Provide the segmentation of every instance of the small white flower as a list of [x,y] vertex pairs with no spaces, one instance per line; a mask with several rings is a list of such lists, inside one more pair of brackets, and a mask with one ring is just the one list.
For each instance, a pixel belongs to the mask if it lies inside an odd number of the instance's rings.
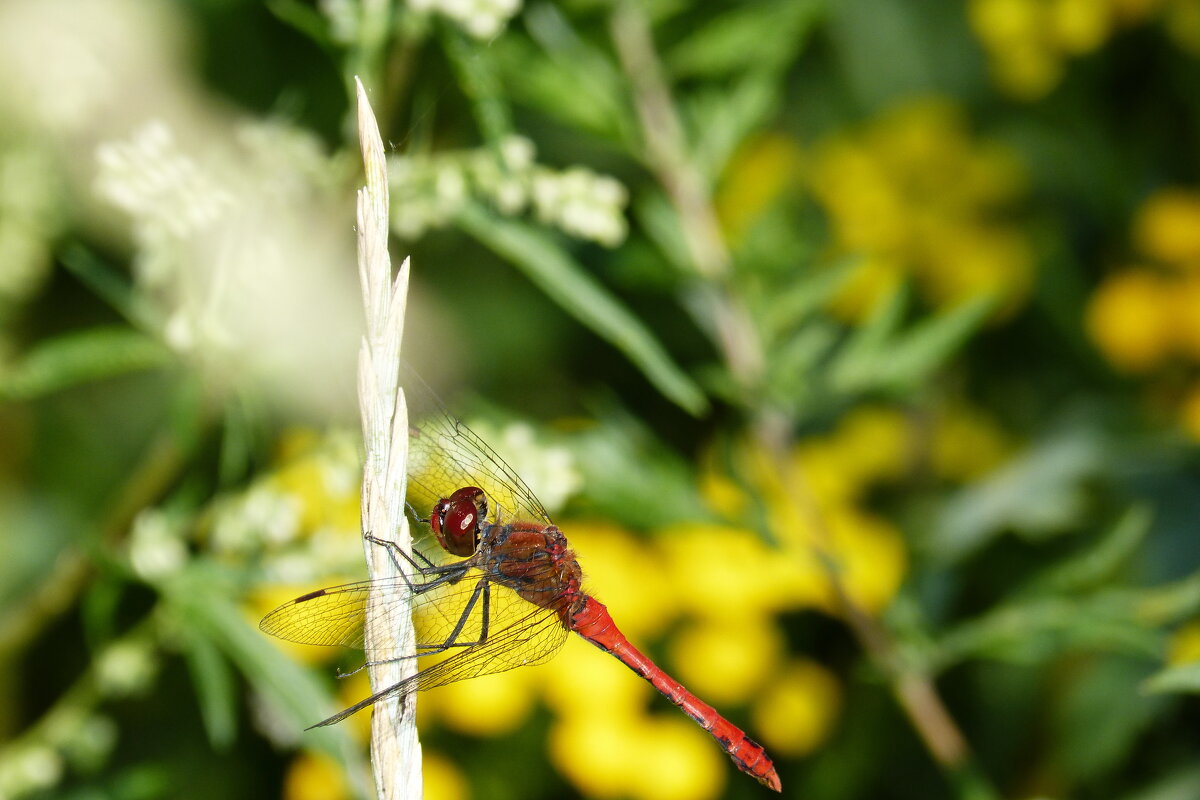
[[133,522],[129,545],[129,558],[134,571],[145,580],[155,580],[177,572],[187,560],[187,547],[177,526],[173,524],[168,515],[158,509],[148,508],[140,512]]
[[112,644],[99,655],[95,664],[95,677],[98,688],[104,694],[111,697],[120,697],[138,694],[148,689],[157,671],[158,663],[150,647],[143,643],[127,641]]

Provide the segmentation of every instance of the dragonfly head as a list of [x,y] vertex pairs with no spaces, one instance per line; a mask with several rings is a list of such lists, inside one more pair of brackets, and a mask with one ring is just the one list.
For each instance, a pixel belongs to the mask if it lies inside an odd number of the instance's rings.
[[434,506],[430,521],[431,527],[440,545],[451,554],[461,556],[472,556],[477,549],[487,517],[487,500],[484,492],[476,486],[459,488],[447,498],[440,499]]

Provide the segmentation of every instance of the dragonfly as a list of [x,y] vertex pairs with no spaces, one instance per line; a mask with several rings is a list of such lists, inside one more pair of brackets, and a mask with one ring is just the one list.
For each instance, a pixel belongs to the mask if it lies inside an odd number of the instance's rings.
[[[367,647],[363,637],[368,605],[375,624],[394,625],[401,615],[411,613],[416,634],[415,655],[432,657],[433,663],[311,727],[331,726],[387,697],[446,685],[457,681],[550,660],[573,632],[622,662],[712,735],[738,768],[771,789],[781,791],[779,776],[763,747],[674,679],[630,643],[600,601],[583,591],[583,571],[567,539],[526,483],[471,429],[454,417],[414,374],[404,378],[410,407],[416,411],[409,433],[408,503],[428,542],[408,553],[393,542],[367,534],[368,541],[387,550],[401,577],[353,583],[313,591],[282,605],[262,618],[260,629],[278,638],[305,644],[364,648],[368,664],[414,657],[397,649]],[[424,519],[418,509],[429,509]]]

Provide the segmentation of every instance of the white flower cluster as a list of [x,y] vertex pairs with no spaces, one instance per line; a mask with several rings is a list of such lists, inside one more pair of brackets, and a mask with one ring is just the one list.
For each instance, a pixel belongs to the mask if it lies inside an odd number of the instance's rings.
[[515,422],[498,429],[484,422],[475,422],[471,426],[483,439],[491,444],[499,455],[528,486],[551,514],[562,508],[568,499],[578,491],[582,484],[582,477],[569,450],[539,441],[536,431],[528,424]]
[[408,7],[416,12],[437,12],[454,21],[468,33],[479,39],[488,39],[500,34],[508,21],[520,10],[521,4],[520,0],[409,0]]
[[231,194],[201,170],[200,165],[177,146],[170,130],[161,121],[152,121],[136,132],[130,141],[105,143],[97,148],[98,171],[95,188],[99,194],[132,217],[138,226],[139,239],[157,240],[165,236],[184,238],[208,227],[233,203]]
[[579,166],[560,171],[535,163],[535,148],[530,140],[515,135],[502,142],[498,154],[491,149],[426,156],[394,157],[389,163],[393,195],[393,229],[404,238],[416,238],[429,229],[446,226],[473,195],[485,198],[504,214],[515,215],[532,206],[540,220],[571,235],[612,247],[622,242],[628,232],[624,211],[629,196],[621,182]]

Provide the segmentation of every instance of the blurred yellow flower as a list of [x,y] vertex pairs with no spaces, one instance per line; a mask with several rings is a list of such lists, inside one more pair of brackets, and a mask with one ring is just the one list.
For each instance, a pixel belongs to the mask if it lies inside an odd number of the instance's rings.
[[757,219],[772,205],[781,194],[794,184],[801,156],[799,149],[793,140],[781,135],[768,133],[753,140],[731,160],[715,198],[716,211],[729,242],[735,247]]
[[285,800],[347,800],[351,794],[341,765],[323,754],[303,751],[292,760],[285,775],[282,795]]
[[617,713],[590,715],[574,715],[562,717],[552,727],[549,739],[550,756],[557,769],[585,795],[597,797],[616,797],[628,795],[633,773],[641,756],[640,750],[644,743],[638,732],[646,723],[644,716]]
[[1194,56],[1200,55],[1200,2],[1196,0],[1175,0],[1167,5],[1165,13],[1165,24],[1168,35],[1179,47]]
[[629,795],[640,800],[706,800],[720,795],[732,770],[727,767],[726,757],[707,734],[690,720],[679,716],[655,716],[637,729],[637,758],[627,778]]
[[965,114],[949,100],[929,98],[898,105],[879,116],[858,131],[829,138],[816,149],[808,175],[814,195],[828,213],[837,252],[858,254],[863,260],[831,308],[850,319],[860,319],[905,278],[911,278],[928,302],[941,308],[985,292],[1006,300],[1001,311],[1011,310],[1027,296],[1033,265],[1032,249],[1018,224],[999,222],[1000,214],[1021,197],[1025,181],[1020,163],[1012,153],[995,144],[974,140]]
[[1074,55],[1079,55],[1094,51],[1104,43],[1110,34],[1112,21],[1112,12],[1102,3],[1095,0],[1052,0],[1049,11],[1050,17],[1050,32],[1054,41],[1064,52]]
[[1011,447],[999,426],[981,411],[961,404],[953,404],[938,413],[933,429],[930,456],[935,474],[941,478],[956,481],[969,481],[986,473],[1000,463],[1009,454]]
[[1166,662],[1171,665],[1178,665],[1200,661],[1200,621],[1194,620],[1183,625],[1174,632],[1168,641]]
[[718,707],[743,703],[776,671],[784,646],[782,636],[770,617],[748,615],[738,620],[702,620],[689,624],[673,637],[669,646],[671,673],[699,697]]
[[517,668],[503,672],[460,681],[425,693],[438,719],[450,728],[469,735],[494,737],[511,731],[521,725],[532,711],[534,699],[531,671],[527,668]]
[[796,757],[810,753],[826,739],[837,715],[841,701],[840,687],[835,677],[827,670],[814,662],[804,659],[797,659],[778,672],[760,694],[753,708],[754,729],[768,749],[782,756]]
[[652,543],[640,540],[618,526],[600,522],[572,521],[562,525],[584,571],[584,590],[604,603],[620,628],[631,641],[637,642],[661,632],[677,614],[673,593],[663,580]]
[[1200,441],[1200,382],[1193,384],[1183,400],[1180,412],[1181,423],[1186,433],[1194,440]]
[[[365,668],[337,680],[338,686],[337,697],[339,709],[348,707],[371,695],[371,690],[369,674]],[[365,742],[370,740],[373,710],[363,710],[349,718],[343,725],[348,727],[349,731],[356,741]],[[418,713],[421,705],[418,704]]]
[[424,797],[428,800],[468,800],[471,796],[469,784],[458,765],[439,753],[423,748],[422,767],[424,787]]
[[832,539],[827,555],[832,560],[846,592],[856,605],[870,613],[878,613],[886,607],[900,587],[907,569],[907,554],[901,534],[886,520],[851,507],[825,515]]
[[1134,243],[1142,254],[1165,264],[1181,267],[1200,268],[1200,192],[1191,189],[1171,188],[1156,192],[1145,201],[1135,217],[1133,233]]
[[1160,277],[1144,269],[1130,269],[1112,275],[1099,286],[1090,299],[1086,313],[1086,327],[1089,335],[1108,359],[1118,368],[1131,372],[1145,371],[1159,364],[1168,354],[1171,342],[1170,320],[1162,311],[1171,304],[1171,290]]
[[735,622],[747,614],[766,613],[786,605],[789,598],[781,592],[782,587],[767,578],[779,573],[769,568],[785,556],[765,544],[760,536],[748,530],[728,526],[698,523],[670,526],[658,531],[659,544],[664,556],[664,577],[677,595],[682,610],[695,615],[715,619],[729,619]]
[[879,481],[895,480],[902,477],[911,460],[913,447],[911,427],[903,412],[896,409],[879,406],[861,406],[852,410],[843,417],[829,438],[836,454],[844,465],[844,470],[856,484],[865,485]]
[[613,713],[632,714],[642,708],[648,695],[653,692],[652,687],[617,659],[578,637],[571,636],[556,659],[545,665],[529,669],[535,685],[541,689],[548,705],[563,717],[601,715]]

